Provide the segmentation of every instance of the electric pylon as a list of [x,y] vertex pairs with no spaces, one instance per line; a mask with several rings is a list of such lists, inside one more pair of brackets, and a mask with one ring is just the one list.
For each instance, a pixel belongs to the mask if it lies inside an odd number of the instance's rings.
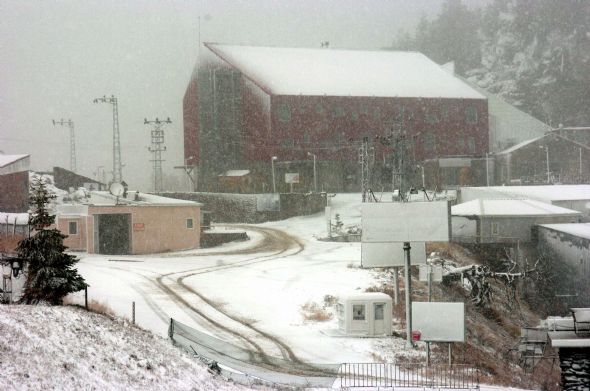
[[120,183],[123,181],[122,175],[121,148],[120,145],[119,124],[118,115],[118,103],[117,98],[113,95],[110,97],[103,96],[103,97],[94,99],[94,103],[108,103],[112,105],[113,109],[113,182]]
[[52,120],[54,126],[59,125],[63,126],[68,125],[70,132],[70,169],[72,172],[76,172],[76,160],[75,139],[74,122],[70,119],[66,120],[62,119],[58,121]]
[[151,132],[151,146],[147,149],[153,153],[153,158],[151,161],[153,162],[154,178],[154,192],[160,192],[163,190],[162,181],[162,152],[167,150],[164,144],[164,134],[163,125],[172,123],[169,117],[165,120],[160,120],[157,118],[154,120],[150,120],[144,119],[144,125],[153,125]]

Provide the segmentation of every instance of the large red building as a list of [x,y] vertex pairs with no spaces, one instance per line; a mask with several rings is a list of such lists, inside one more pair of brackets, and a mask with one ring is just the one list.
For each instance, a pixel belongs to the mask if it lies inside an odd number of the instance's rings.
[[368,138],[374,152],[372,184],[377,189],[391,182],[391,164],[393,152],[388,137],[403,131],[410,142],[409,152],[413,161],[451,157],[481,158],[488,150],[488,120],[487,101],[485,97],[420,53],[404,52],[262,47],[204,44],[208,52],[193,74],[184,98],[184,151],[187,164],[198,166],[200,190],[218,190],[219,176],[230,170],[250,170],[252,191],[269,191],[271,184],[271,158],[276,155],[275,163],[277,190],[286,190],[284,172],[299,172],[301,179],[300,190],[309,190],[313,181],[313,154],[317,159],[318,188],[326,190],[360,190],[358,151],[361,140]]

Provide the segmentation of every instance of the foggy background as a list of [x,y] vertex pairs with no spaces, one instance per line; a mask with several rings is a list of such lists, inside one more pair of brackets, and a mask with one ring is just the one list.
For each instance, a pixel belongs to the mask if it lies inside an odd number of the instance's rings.
[[[107,182],[112,176],[112,106],[104,103],[94,104],[93,98],[114,94],[118,98],[123,170],[123,177],[132,189],[151,190],[150,127],[143,124],[143,119],[170,118],[174,123],[165,127],[164,177],[177,175],[180,184],[186,183],[184,174],[172,167],[183,164],[182,99],[198,55],[198,16],[201,21],[201,41],[257,45],[319,47],[321,41],[329,41],[331,48],[377,49],[390,46],[401,29],[413,31],[421,15],[434,16],[440,11],[442,0],[385,0],[381,1],[333,0],[278,1],[264,0],[234,1],[13,1],[1,0],[0,47],[0,150],[8,154],[31,154],[31,170],[50,170],[53,166],[70,167],[69,132],[68,127],[52,126],[52,119],[70,118],[75,122],[77,170],[80,174],[94,178],[98,166],[105,166]],[[479,0],[466,3],[475,6],[486,2]]]

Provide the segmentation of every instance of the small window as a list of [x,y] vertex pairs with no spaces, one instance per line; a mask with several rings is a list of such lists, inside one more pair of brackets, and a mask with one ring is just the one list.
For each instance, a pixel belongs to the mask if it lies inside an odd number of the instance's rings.
[[425,134],[424,139],[424,149],[427,151],[434,151],[436,148],[436,140],[435,136],[433,132],[429,132]]
[[476,108],[472,106],[470,106],[465,109],[466,122],[472,124],[476,124],[478,121],[478,113]]
[[282,147],[289,148],[293,148],[294,146],[294,140],[292,139],[285,139],[281,141],[281,143]]
[[469,137],[468,140],[468,145],[469,153],[474,154],[475,154],[476,150],[476,145],[474,137]]
[[77,235],[77,222],[75,221],[70,221],[68,225],[68,229],[69,235]]
[[353,320],[365,320],[365,305],[357,304],[359,305],[353,305]]
[[385,304],[375,304],[374,310],[374,319],[377,320],[384,320],[384,308]]
[[491,234],[495,236],[498,236],[499,234],[499,223],[497,222],[492,222],[491,225]]
[[193,219],[191,218],[187,219],[186,220],[186,228],[188,229],[192,229],[194,228],[193,223]]
[[430,110],[426,112],[425,117],[425,121],[430,124],[433,124],[439,122],[439,117],[435,110]]
[[288,104],[284,103],[283,103],[278,106],[277,110],[277,114],[279,121],[284,122],[289,122],[291,119],[291,109]]
[[344,108],[340,106],[335,106],[333,109],[333,117],[335,118],[339,118],[344,117],[346,113]]

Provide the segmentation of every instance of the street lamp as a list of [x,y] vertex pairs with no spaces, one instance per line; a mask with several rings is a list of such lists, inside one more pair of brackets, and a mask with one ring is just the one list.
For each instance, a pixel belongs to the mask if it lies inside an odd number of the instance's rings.
[[276,189],[275,174],[274,162],[278,159],[276,156],[272,156],[271,161],[272,177],[273,193],[276,193]]
[[314,187],[314,192],[318,193],[317,192],[317,181],[316,162],[316,155],[310,152],[307,152],[307,155],[313,157],[313,169]]
[[550,182],[550,174],[549,155],[549,150],[548,146],[544,146],[542,145],[538,148],[545,149],[546,153],[546,168],[547,180],[547,184],[551,183]]

